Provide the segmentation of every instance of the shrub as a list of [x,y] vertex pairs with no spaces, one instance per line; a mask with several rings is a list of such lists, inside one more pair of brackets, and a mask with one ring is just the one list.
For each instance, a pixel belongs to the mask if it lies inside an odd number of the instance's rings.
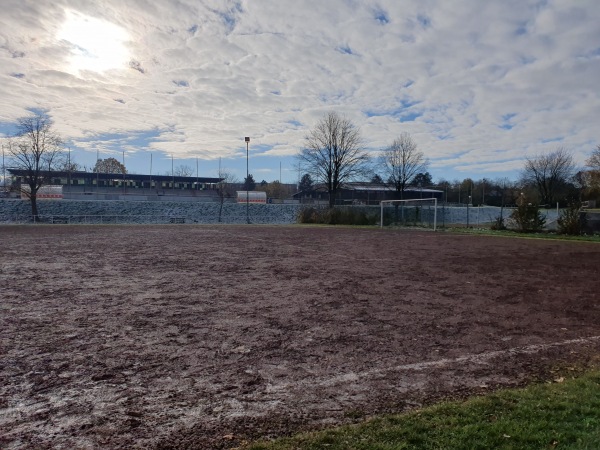
[[497,231],[506,230],[506,228],[505,221],[503,216],[499,216],[494,219],[490,228]]
[[376,225],[378,218],[378,213],[367,211],[354,207],[341,207],[322,209],[318,209],[311,207],[306,207],[299,210],[298,219],[298,223],[313,223],[337,225]]
[[560,214],[557,220],[558,230],[560,234],[575,235],[581,235],[585,226],[586,219],[585,214],[580,213],[581,204],[578,202],[573,202],[564,210]]
[[310,207],[306,207],[299,210],[297,221],[298,220],[299,223],[318,223],[317,220],[317,210],[314,208]]
[[525,232],[534,232],[541,231],[545,224],[545,219],[541,214],[539,210],[539,206],[522,201],[512,213],[510,217],[517,227],[518,231]]

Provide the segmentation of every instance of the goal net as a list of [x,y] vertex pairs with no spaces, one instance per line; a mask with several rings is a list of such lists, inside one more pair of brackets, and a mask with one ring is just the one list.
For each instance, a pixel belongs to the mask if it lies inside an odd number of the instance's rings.
[[387,200],[380,202],[381,211],[380,220],[381,227],[388,226],[411,226],[432,228],[435,232],[437,225],[437,198],[427,198],[425,199]]

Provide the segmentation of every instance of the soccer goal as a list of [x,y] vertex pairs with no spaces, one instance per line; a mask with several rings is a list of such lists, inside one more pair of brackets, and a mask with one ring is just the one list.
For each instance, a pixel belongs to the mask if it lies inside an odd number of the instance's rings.
[[428,198],[424,199],[390,200],[380,201],[381,212],[380,221],[381,227],[395,225],[425,227],[431,227],[435,232],[437,224],[437,198]]

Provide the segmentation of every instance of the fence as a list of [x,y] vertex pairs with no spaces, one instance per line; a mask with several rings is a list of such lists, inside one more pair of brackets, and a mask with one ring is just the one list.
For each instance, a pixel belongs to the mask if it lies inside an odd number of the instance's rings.
[[[454,227],[461,227],[488,228],[502,216],[506,225],[510,225],[510,217],[515,208],[513,207],[473,206],[464,204],[452,204],[438,203],[436,224],[437,228]],[[405,206],[400,206],[398,211],[394,211],[393,207],[389,207],[384,212],[384,225],[390,222],[412,226],[431,226],[433,219],[432,205],[421,205],[417,207],[409,203]],[[556,230],[558,214],[557,209],[541,209],[540,213],[546,220],[545,228],[549,230]],[[365,207],[361,208],[371,209],[375,207]]]
[[[60,211],[54,214],[39,214],[37,222],[49,224],[181,224],[204,223],[219,223],[218,209],[204,210],[202,214],[182,210],[169,212],[165,214],[70,214]],[[437,210],[437,226],[441,228],[455,226],[488,227],[500,216],[501,208],[486,206],[477,207],[457,206],[450,206],[440,203]],[[265,208],[258,211],[251,210],[250,218],[252,223],[275,223],[280,224],[296,222],[297,212],[301,209],[300,205],[261,205]],[[234,205],[229,206],[232,210],[224,211],[220,223],[246,223],[245,205]],[[34,223],[34,217],[28,214],[12,213],[6,211],[0,214],[0,223],[29,224]],[[556,209],[540,210],[546,219],[546,228],[555,228],[558,215]],[[372,210],[373,214],[379,216],[379,206],[349,206],[349,208]],[[505,220],[509,218],[513,208],[504,208],[502,214]],[[285,206],[293,207],[288,210]]]
[[[506,207],[480,206],[474,207],[465,205],[459,206],[449,206],[443,203],[438,205],[438,226],[443,226],[463,225],[473,227],[488,227],[498,219],[501,215],[506,222],[515,208],[511,207]],[[556,209],[541,209],[540,211],[546,220],[546,227],[551,228],[555,227],[558,216]]]

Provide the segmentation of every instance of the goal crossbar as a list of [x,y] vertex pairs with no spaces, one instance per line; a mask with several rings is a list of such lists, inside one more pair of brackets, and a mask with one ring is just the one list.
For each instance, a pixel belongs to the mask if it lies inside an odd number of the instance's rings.
[[380,203],[380,227],[383,228],[384,218],[384,204],[400,204],[412,202],[420,202],[433,201],[434,205],[433,231],[436,231],[437,219],[437,198],[433,197],[432,198],[416,199],[394,200],[382,200]]

